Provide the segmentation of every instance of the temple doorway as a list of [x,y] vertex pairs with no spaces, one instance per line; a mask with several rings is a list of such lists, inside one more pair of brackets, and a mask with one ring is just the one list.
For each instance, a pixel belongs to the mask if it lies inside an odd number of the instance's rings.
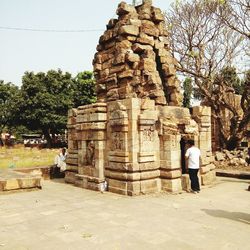
[[180,141],[181,155],[181,162],[182,174],[186,174],[187,172],[186,167],[185,154],[187,146],[187,141],[186,139],[182,137]]

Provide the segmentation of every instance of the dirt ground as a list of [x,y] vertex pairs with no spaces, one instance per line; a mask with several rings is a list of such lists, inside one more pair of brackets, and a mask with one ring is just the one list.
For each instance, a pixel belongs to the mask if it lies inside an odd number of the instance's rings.
[[250,193],[247,189],[250,181],[218,177],[216,185],[212,187],[204,187],[199,194],[184,193],[176,195],[163,193],[136,197],[127,197],[106,192],[102,194],[98,192],[82,189],[56,181],[43,181],[43,190],[0,195],[0,249],[7,250],[57,250],[107,249],[111,250],[130,249],[145,249],[190,250],[203,249],[209,250],[250,249],[250,206],[249,197]]

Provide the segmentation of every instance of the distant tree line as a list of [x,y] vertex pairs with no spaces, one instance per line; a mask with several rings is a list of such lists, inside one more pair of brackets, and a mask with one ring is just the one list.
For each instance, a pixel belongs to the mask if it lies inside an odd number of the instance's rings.
[[0,81],[0,134],[5,130],[18,133],[30,131],[34,131],[42,133],[48,142],[48,145],[51,145],[51,135],[61,133],[66,129],[67,117],[67,113],[70,108],[92,103],[96,101],[95,88],[94,89],[95,83],[93,73],[89,71],[79,72],[75,78],[70,73],[59,70],[50,70],[46,73],[42,72],[37,73],[31,72],[25,72],[22,78],[22,84],[20,88],[12,83],[5,83],[4,81]]

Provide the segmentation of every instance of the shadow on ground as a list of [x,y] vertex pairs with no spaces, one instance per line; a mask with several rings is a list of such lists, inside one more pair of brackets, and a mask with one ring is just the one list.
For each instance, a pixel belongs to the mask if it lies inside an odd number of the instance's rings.
[[215,217],[224,218],[232,220],[239,222],[241,222],[250,225],[250,214],[246,213],[238,212],[229,212],[224,210],[220,210],[204,209],[200,209],[209,215]]

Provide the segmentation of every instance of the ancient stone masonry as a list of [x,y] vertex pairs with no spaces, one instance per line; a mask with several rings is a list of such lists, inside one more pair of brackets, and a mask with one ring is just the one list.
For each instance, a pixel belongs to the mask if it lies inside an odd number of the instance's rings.
[[111,19],[107,25],[107,29],[100,38],[97,48],[98,51],[93,62],[95,75],[97,83],[97,93],[99,102],[103,102],[129,98],[146,98],[154,100],[156,104],[165,105],[179,106],[182,100],[179,83],[176,74],[175,66],[176,62],[169,52],[169,48],[168,33],[164,24],[164,17],[159,8],[151,7],[151,1],[146,0],[143,5],[136,7],[129,5],[124,2],[120,3],[117,10],[118,19]]
[[69,140],[68,144],[69,150],[68,164],[65,180],[81,187],[96,190],[101,190],[105,181],[107,182],[109,191],[127,195],[137,195],[161,191],[178,192],[189,187],[189,182],[183,163],[183,159],[186,139],[192,138],[201,149],[203,158],[201,180],[204,185],[211,183],[215,179],[215,174],[211,149],[211,134],[210,107],[194,107],[191,115],[187,108],[181,107],[182,97],[178,80],[176,76],[176,62],[169,52],[168,34],[164,25],[164,17],[159,9],[152,7],[151,1],[145,0],[142,5],[135,7],[124,2],[120,3],[117,10],[118,18],[110,20],[104,33],[101,37],[93,63],[96,80],[96,85],[98,101],[94,104],[79,107],[69,112],[68,121]]

